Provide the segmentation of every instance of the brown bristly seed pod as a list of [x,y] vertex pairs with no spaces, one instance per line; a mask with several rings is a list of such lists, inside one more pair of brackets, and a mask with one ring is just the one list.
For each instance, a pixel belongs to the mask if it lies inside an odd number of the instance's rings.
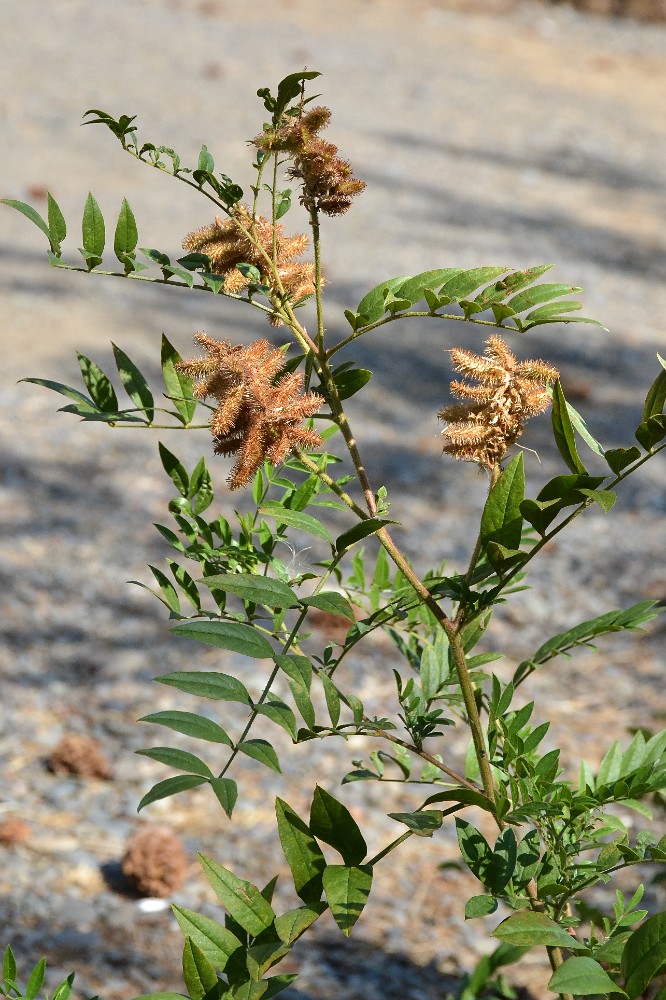
[[295,448],[316,448],[322,444],[322,438],[314,430],[300,426],[303,420],[315,414],[323,402],[323,397],[313,392],[302,392],[304,378],[301,372],[281,374],[285,363],[283,354],[264,340],[256,341],[247,347],[231,345],[230,341],[217,341],[203,333],[197,333],[194,338],[205,350],[207,357],[180,362],[177,367],[182,373],[195,380],[194,392],[197,397],[211,396],[219,402],[210,419],[215,454],[238,456],[229,478],[229,485],[232,490],[248,485],[265,460],[276,466]]
[[443,451],[456,459],[475,462],[491,470],[502,460],[508,449],[521,437],[526,419],[544,411],[550,403],[550,397],[545,388],[557,380],[559,374],[554,367],[541,360],[530,360],[518,362],[501,336],[493,335],[486,342],[484,354],[479,356],[463,348],[451,349],[452,366],[456,372],[481,384],[470,385],[463,381],[453,380],[450,387],[453,395],[466,401],[442,407],[437,416],[448,424],[442,432],[445,441]]
[[366,182],[354,177],[350,163],[338,156],[338,146],[321,138],[318,134],[327,126],[331,116],[330,110],[322,105],[302,112],[298,117],[285,117],[280,127],[266,131],[252,140],[257,147],[267,152],[282,151],[290,153],[294,162],[287,175],[300,181],[302,185],[301,203],[310,211],[320,211],[330,216],[342,214],[350,207],[352,198],[364,190]]
[[[232,217],[226,220],[216,217],[214,222],[188,234],[181,245],[189,252],[205,253],[210,259],[212,273],[224,275],[224,290],[232,294],[240,294],[250,281],[238,268],[238,264],[250,264],[259,270],[262,283],[270,287],[273,304],[279,306],[284,293],[294,304],[315,293],[315,271],[313,263],[296,261],[308,249],[309,241],[307,234],[285,236],[281,223],[274,227],[270,221],[262,216],[253,217],[247,206],[240,204],[234,207]],[[279,283],[269,263],[273,257],[275,235],[275,262]],[[274,326],[280,318],[271,313],[270,319]],[[259,249],[253,242],[248,233],[252,233]]]

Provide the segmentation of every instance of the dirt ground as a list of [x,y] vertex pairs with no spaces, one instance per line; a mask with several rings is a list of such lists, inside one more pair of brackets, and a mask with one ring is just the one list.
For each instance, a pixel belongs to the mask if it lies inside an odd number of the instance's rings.
[[[246,186],[252,181],[246,140],[259,131],[263,113],[255,91],[306,65],[323,73],[317,89],[334,113],[329,135],[369,186],[347,215],[323,227],[329,329],[334,336],[346,328],[341,313],[381,279],[446,266],[557,264],[552,279],[583,286],[584,311],[609,328],[558,326],[512,345],[521,356],[543,356],[557,365],[591,428],[609,447],[629,442],[656,367],[655,351],[666,352],[663,324],[666,307],[666,26],[583,14],[569,6],[514,0],[336,0],[259,0],[250,6],[223,0],[118,0],[112,4],[7,0],[0,7],[0,196],[27,201],[44,213],[49,189],[70,223],[65,255],[76,263],[82,205],[91,189],[107,220],[108,242],[123,197],[129,198],[139,225],[139,243],[177,257],[183,234],[209,221],[208,207],[196,194],[131,160],[101,127],[79,127],[89,107],[137,115],[141,138],[176,148],[190,162],[206,142],[219,168]],[[113,874],[126,837],[136,824],[136,802],[164,769],[131,753],[147,743],[135,720],[155,707],[151,676],[180,666],[161,611],[125,581],[150,579],[145,568],[166,555],[153,528],[169,498],[152,436],[113,433],[56,413],[57,397],[16,380],[34,375],[77,384],[77,348],[111,371],[111,339],[153,374],[161,332],[188,355],[195,330],[243,341],[272,331],[222,299],[49,269],[43,235],[23,217],[0,205],[0,506],[0,815],[23,817],[32,830],[25,844],[0,848],[0,945],[11,938],[24,967],[46,953],[55,977],[79,969],[80,996],[95,991],[112,1000],[158,989],[179,989],[179,937],[167,912],[149,914],[119,889]],[[452,329],[404,325],[364,340],[350,356],[376,374],[350,411],[374,482],[389,486],[405,547],[418,566],[436,556],[459,561],[484,489],[475,470],[443,462],[435,413],[445,400]],[[428,851],[409,847],[402,863],[381,875],[375,900],[348,951],[330,928],[294,958],[301,992],[313,998],[443,997],[488,946],[487,927],[463,920],[459,873],[438,866],[455,854],[447,834]],[[644,599],[666,600],[666,469],[655,460],[623,495],[610,519],[595,512],[545,557],[533,587],[499,616],[495,635],[509,666],[543,638],[579,620]],[[543,699],[573,774],[580,754],[597,763],[613,734],[625,739],[631,727],[664,725],[664,632],[656,627],[634,645],[618,641],[536,681],[531,696]],[[222,824],[219,809],[194,797],[150,814],[180,832],[190,853],[203,848],[254,880],[275,874],[274,828],[265,788],[250,770],[247,800],[234,824]],[[78,783],[46,773],[42,760],[60,735],[71,730],[94,733],[113,762],[114,781]],[[269,791],[300,802],[312,785],[312,770],[333,790],[349,763],[296,758],[292,768]],[[341,794],[379,842],[392,824],[376,815],[374,792],[348,787]],[[381,700],[388,649],[378,645],[358,667],[364,696]],[[555,471],[557,458],[538,422],[526,444],[540,453],[528,468],[531,482]],[[190,881],[176,900],[214,915],[212,902],[192,860]],[[544,964],[530,960],[510,978],[537,998],[546,995]],[[183,443],[175,435],[164,442],[195,462],[208,440]],[[230,507],[219,465],[219,502]],[[649,905],[663,905],[663,891],[652,887]]]

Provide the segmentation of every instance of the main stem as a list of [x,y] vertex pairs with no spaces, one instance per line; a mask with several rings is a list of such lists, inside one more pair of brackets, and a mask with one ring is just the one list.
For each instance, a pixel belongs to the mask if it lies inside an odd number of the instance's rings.
[[[484,791],[491,802],[495,802],[495,787],[490,766],[483,729],[469,672],[460,629],[446,614],[414,571],[405,557],[395,544],[387,530],[383,528],[376,534],[389,556],[411,585],[420,599],[429,609],[448,638],[455,668],[462,693]],[[324,327],[321,295],[320,246],[320,236],[317,212],[313,210],[311,214],[311,222],[317,274],[316,289],[317,319],[317,368],[333,417],[343,436],[371,517],[377,514],[375,494],[372,488],[355,439],[343,408],[324,347]]]

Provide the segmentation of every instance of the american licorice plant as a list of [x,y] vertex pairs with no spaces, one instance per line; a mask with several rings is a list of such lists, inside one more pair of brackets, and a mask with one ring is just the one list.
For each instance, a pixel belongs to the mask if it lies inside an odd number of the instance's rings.
[[[69,397],[65,410],[111,427],[207,429],[231,491],[252,491],[251,508],[233,518],[207,514],[214,500],[211,475],[203,459],[190,471],[161,444],[161,460],[179,495],[168,507],[174,522],[159,529],[173,551],[164,569],[152,568],[158,597],[170,612],[176,635],[253,658],[242,678],[220,671],[183,671],[155,678],[193,697],[219,702],[219,722],[190,710],[156,712],[142,720],[215,745],[226,761],[217,774],[195,754],[167,746],[141,752],[182,773],[161,780],[139,805],[208,785],[230,820],[239,792],[233,767],[242,754],[280,771],[271,727],[284,729],[294,744],[355,735],[367,738],[367,760],[348,764],[345,740],[329,743],[343,758],[342,781],[405,781],[405,811],[390,814],[403,831],[371,857],[357,822],[330,790],[315,786],[308,817],[276,798],[277,831],[300,903],[283,913],[272,906],[274,880],[261,889],[203,855],[203,870],[226,912],[219,923],[177,905],[173,910],[184,935],[183,976],[191,1000],[268,1000],[296,978],[272,971],[327,909],[344,935],[350,934],[372,889],[374,869],[412,836],[432,838],[445,823],[455,822],[462,859],[480,884],[464,908],[467,919],[492,914],[500,902],[512,912],[492,932],[499,944],[467,980],[462,996],[511,995],[494,974],[532,948],[544,947],[553,970],[547,988],[559,996],[652,996],[666,964],[666,914],[639,910],[643,886],[627,900],[618,890],[612,915],[603,916],[582,903],[581,894],[627,867],[666,862],[666,838],[627,828],[609,806],[624,805],[645,815],[644,800],[666,788],[666,731],[611,744],[596,773],[583,760],[578,781],[564,779],[559,749],[540,750],[549,723],[533,721],[534,703],[513,708],[516,690],[558,657],[614,631],[638,630],[660,611],[652,601],[609,612],[543,641],[505,683],[486,669],[498,654],[477,651],[498,602],[507,600],[546,544],[595,503],[608,512],[623,481],[666,447],[666,361],[649,389],[634,442],[607,451],[566,401],[555,367],[543,360],[517,360],[508,342],[548,323],[594,323],[576,314],[575,287],[541,281],[549,265],[512,271],[504,267],[444,267],[384,281],[344,314],[350,330],[332,342],[324,319],[320,219],[345,213],[365,186],[325,134],[331,115],[305,92],[317,72],[302,71],[258,92],[268,119],[250,143],[256,177],[249,196],[216,168],[205,145],[194,168],[185,167],[174,149],[141,140],[133,117],[89,110],[86,121],[106,125],[129,155],[195,189],[210,203],[204,225],[183,237],[184,255],[175,261],[156,249],[140,249],[132,208],[123,200],[112,247],[121,267],[104,271],[105,224],[91,194],[83,213],[83,263],[68,265],[61,255],[67,225],[50,194],[47,221],[23,202],[5,200],[44,231],[54,267],[165,284],[244,302],[278,332],[279,348],[263,336],[244,346],[198,331],[194,357],[183,360],[165,337],[160,351],[166,403],[160,403],[131,358],[115,347],[119,377],[132,405],[122,409],[112,383],[95,362],[80,354],[84,391],[39,378],[26,379]],[[466,570],[446,576],[441,565],[419,576],[391,536],[387,490],[370,482],[344,403],[367,383],[372,373],[343,358],[350,344],[397,320],[457,321],[472,344],[449,349],[456,377],[441,411],[444,460],[475,462],[488,480],[488,492]],[[395,662],[385,668],[396,697],[393,718],[371,718],[355,691],[342,689],[337,667],[375,630],[383,630],[395,646]],[[564,469],[532,498],[525,498],[523,453],[515,448],[527,420],[549,411]],[[315,536],[325,555],[304,573],[279,558],[294,532]],[[315,608],[347,620],[346,637],[315,651],[307,617]],[[446,736],[451,725],[468,729],[470,750],[464,763],[451,759]],[[306,216],[310,234],[287,234],[285,222],[294,194]],[[5,960],[5,995],[22,996],[9,948]],[[337,440],[354,473],[336,477],[337,457],[327,449]],[[587,471],[581,444],[605,464],[606,474]],[[475,825],[483,811],[497,832],[489,842]],[[317,318],[308,330],[300,307],[313,299]],[[33,998],[44,976],[36,968],[24,994]],[[324,522],[331,513],[349,523],[339,535]],[[241,713],[238,737],[226,729]],[[368,553],[370,537],[380,544],[376,558]]]

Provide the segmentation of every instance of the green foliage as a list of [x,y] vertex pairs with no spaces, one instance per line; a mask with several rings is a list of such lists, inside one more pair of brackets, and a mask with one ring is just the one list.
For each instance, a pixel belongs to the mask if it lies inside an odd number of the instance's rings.
[[[16,960],[9,943],[5,949],[2,962],[2,977],[0,981],[0,996],[17,1000],[35,1000],[42,992],[46,974],[46,962],[44,958],[40,959],[33,968],[24,987],[18,980],[18,972]],[[68,1000],[71,994],[76,973],[71,973],[54,989],[50,995],[44,990],[43,995],[46,1000]],[[96,996],[90,1000],[99,1000]]]
[[[582,760],[576,782],[556,746],[542,749],[550,727],[533,701],[514,705],[517,688],[553,661],[614,632],[639,632],[663,610],[650,600],[603,614],[548,638],[519,664],[508,683],[486,669],[502,655],[489,648],[493,608],[526,586],[527,567],[549,541],[594,504],[608,513],[624,480],[666,447],[666,364],[663,360],[645,399],[634,440],[609,449],[594,438],[556,380],[551,389],[553,447],[564,463],[557,475],[527,497],[523,453],[502,455],[495,463],[467,566],[446,568],[433,552],[433,567],[419,576],[393,539],[388,487],[371,484],[342,404],[367,385],[373,373],[350,359],[334,365],[334,356],[360,337],[399,319],[453,320],[486,332],[523,333],[555,323],[601,325],[579,314],[578,287],[541,280],[552,265],[515,270],[505,266],[445,267],[383,280],[345,314],[352,333],[328,344],[318,264],[312,338],[296,316],[297,303],[286,290],[277,239],[261,244],[254,226],[263,197],[273,226],[297,203],[279,175],[285,165],[310,215],[317,262],[321,251],[317,199],[338,184],[330,159],[349,187],[348,166],[325,145],[320,159],[310,156],[323,120],[304,90],[317,71],[301,71],[257,92],[269,117],[257,146],[251,223],[238,207],[244,191],[217,167],[206,144],[190,167],[173,148],[140,139],[134,117],[91,109],[86,124],[103,124],[131,156],[196,190],[227,221],[240,228],[256,256],[236,266],[247,281],[241,292],[230,292],[207,253],[193,252],[176,259],[140,243],[136,217],[124,198],[113,231],[113,251],[121,270],[103,271],[107,227],[96,199],[88,194],[81,223],[83,267],[62,258],[68,225],[51,194],[46,220],[26,203],[4,199],[46,235],[51,265],[241,299],[286,330],[283,372],[265,379],[260,371],[215,370],[224,419],[217,417],[215,441],[225,456],[251,439],[261,456],[252,466],[246,503],[227,517],[204,456],[191,468],[161,442],[158,457],[173,489],[166,523],[155,525],[168,551],[162,566],[150,566],[154,587],[138,582],[167,608],[174,635],[217,648],[228,671],[196,669],[196,646],[182,642],[183,669],[154,679],[189,698],[187,707],[149,713],[141,721],[204,744],[203,757],[178,745],[138,751],[175,772],[146,791],[138,808],[207,785],[230,821],[242,789],[232,775],[239,756],[251,759],[275,774],[282,771],[275,726],[294,743],[334,738],[346,757],[349,736],[362,737],[369,749],[341,775],[342,784],[369,781],[403,784],[404,808],[388,814],[402,832],[371,855],[353,810],[324,788],[315,786],[307,822],[284,799],[276,798],[277,833],[299,903],[281,914],[272,902],[275,879],[262,889],[203,855],[202,868],[224,911],[220,922],[174,905],[185,941],[181,966],[191,1000],[258,1000],[276,995],[296,977],[268,974],[327,909],[343,935],[350,935],[371,893],[375,866],[413,835],[430,840],[454,814],[461,858],[482,887],[463,907],[467,920],[510,910],[493,933],[502,943],[464,979],[460,998],[470,1000],[488,990],[511,997],[500,971],[535,946],[547,948],[553,971],[548,987],[563,996],[622,995],[637,999],[665,969],[665,916],[639,909],[642,887],[627,901],[618,890],[611,916],[590,908],[580,894],[634,865],[666,862],[666,839],[625,824],[615,806],[649,817],[648,801],[666,790],[666,731],[612,742],[596,771]],[[155,387],[120,346],[112,346],[116,372],[111,378],[94,359],[78,354],[83,390],[42,378],[25,379],[66,397],[65,412],[112,427],[205,431],[213,406],[198,394],[177,350],[163,335],[160,350],[161,384]],[[265,399],[297,371],[324,402],[312,421],[322,439],[321,449],[293,447],[279,465],[269,460],[283,431],[284,399],[272,413]],[[395,701],[389,718],[372,717],[339,667],[375,631],[386,636],[385,677],[395,679]],[[35,1000],[45,980],[42,960],[22,991],[10,947],[3,962],[3,996]],[[444,732],[455,725],[470,738],[466,761],[453,758]],[[462,812],[473,808],[497,828],[490,841]],[[50,1000],[68,1000],[73,975],[58,987]],[[231,653],[250,659],[241,681]],[[319,171],[315,196],[308,186],[309,169]],[[482,430],[484,404],[469,412]],[[241,402],[240,416],[230,416],[233,392]],[[502,432],[498,413],[484,430]],[[156,993],[151,1000],[176,1000],[181,994]],[[336,433],[343,456],[327,450]],[[296,125],[310,121],[307,144]],[[352,465],[336,476],[336,467],[346,456]],[[307,566],[298,556],[312,547]]]
[[[477,323],[483,314],[485,323],[499,327],[505,326],[524,332],[536,326],[553,323],[584,323],[602,326],[597,321],[568,314],[581,308],[577,301],[560,301],[563,296],[580,292],[580,288],[562,284],[533,283],[553,265],[544,265],[523,271],[512,271],[509,267],[497,266],[468,269],[448,268],[427,271],[413,277],[402,276],[384,281],[364,296],[355,311],[347,310],[345,315],[353,330],[353,337],[399,317],[427,315],[459,319],[461,310],[465,321]],[[423,300],[428,306],[428,312],[410,310]],[[441,311],[451,305],[458,307],[456,311]]]

